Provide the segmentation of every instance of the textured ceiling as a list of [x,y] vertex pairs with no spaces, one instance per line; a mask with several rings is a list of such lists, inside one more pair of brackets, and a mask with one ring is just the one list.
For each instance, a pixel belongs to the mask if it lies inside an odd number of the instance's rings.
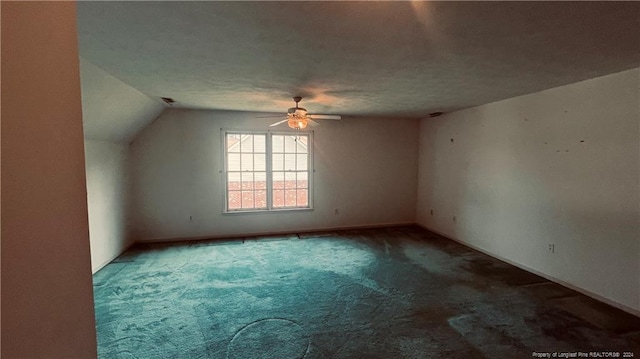
[[425,117],[431,112],[465,108],[640,66],[640,2],[350,2],[336,1],[314,2],[107,2],[78,2],[78,27],[81,56],[133,87],[148,95],[175,98],[177,107],[278,112],[294,105],[291,96],[305,96],[301,104],[313,113],[378,116]]

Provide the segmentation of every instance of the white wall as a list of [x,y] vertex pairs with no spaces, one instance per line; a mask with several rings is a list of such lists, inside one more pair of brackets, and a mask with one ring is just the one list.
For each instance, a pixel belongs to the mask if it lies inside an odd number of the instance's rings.
[[[627,310],[640,313],[640,278],[639,181],[640,69],[636,69],[456,112],[434,119],[425,119],[420,122],[420,145],[417,220],[419,224],[497,256],[585,291]],[[555,253],[549,253],[548,244],[555,244]]]
[[[184,110],[175,109],[167,111],[142,132],[131,145],[134,210],[137,239],[142,240],[201,237],[256,233],[266,233],[315,229],[415,222],[415,193],[417,177],[417,140],[418,120],[348,118],[341,121],[322,121],[322,125],[315,129],[315,177],[314,210],[301,212],[246,214],[222,214],[224,200],[222,166],[221,128],[263,130],[276,120],[256,118],[256,113]],[[277,129],[288,129],[285,125]]]
[[165,108],[158,99],[151,98],[126,84],[86,60],[80,58],[80,72],[82,96],[82,105],[86,158],[86,166],[92,269],[94,273],[124,251],[133,242],[129,224],[129,196],[127,159],[128,155],[128,144],[141,129],[153,121]]
[[91,358],[97,355],[88,229],[79,70],[76,31],[76,6],[74,2],[2,2],[2,89],[2,150],[2,251],[2,358]]
[[119,255],[132,243],[128,222],[129,211],[128,204],[129,189],[128,184],[128,145],[102,141],[85,140],[85,152],[90,241],[91,245],[91,253],[92,271],[95,272]]

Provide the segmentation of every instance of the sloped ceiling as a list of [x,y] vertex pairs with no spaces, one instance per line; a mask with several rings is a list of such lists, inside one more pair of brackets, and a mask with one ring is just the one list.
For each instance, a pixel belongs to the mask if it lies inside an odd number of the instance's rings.
[[159,99],[152,98],[126,84],[84,59],[80,57],[80,69],[82,102],[84,135],[86,139],[99,140],[114,142],[131,142],[137,133],[161,114],[165,107]]
[[291,96],[305,96],[302,105],[315,113],[409,117],[426,117],[430,112],[456,110],[579,81],[640,66],[640,2],[421,2],[417,1],[367,2],[330,1],[318,2],[105,2],[78,2],[78,28],[81,55],[117,78],[150,96],[175,98],[177,107],[280,112],[293,105]]

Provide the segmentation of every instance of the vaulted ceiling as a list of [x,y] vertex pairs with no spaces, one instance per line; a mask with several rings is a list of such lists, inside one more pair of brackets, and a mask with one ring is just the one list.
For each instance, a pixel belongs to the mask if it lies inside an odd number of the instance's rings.
[[314,113],[375,116],[424,117],[435,111],[453,111],[579,81],[640,66],[640,2],[422,2],[414,1],[368,2],[327,1],[317,2],[98,2],[78,2],[78,29],[81,56],[118,79],[149,96],[174,98],[176,107],[271,112],[280,112],[293,105],[292,96],[304,96],[302,104]]
[[80,70],[82,97],[83,127],[85,139],[127,143],[131,142],[140,131],[161,114],[165,107],[162,101],[149,97],[121,81],[82,58],[80,58]]

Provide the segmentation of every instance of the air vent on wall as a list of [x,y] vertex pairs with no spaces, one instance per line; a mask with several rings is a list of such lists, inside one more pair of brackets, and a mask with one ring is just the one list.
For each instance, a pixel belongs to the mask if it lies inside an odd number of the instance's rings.
[[172,104],[176,101],[171,98],[165,97],[161,97],[161,98],[165,103],[169,105],[174,105]]

